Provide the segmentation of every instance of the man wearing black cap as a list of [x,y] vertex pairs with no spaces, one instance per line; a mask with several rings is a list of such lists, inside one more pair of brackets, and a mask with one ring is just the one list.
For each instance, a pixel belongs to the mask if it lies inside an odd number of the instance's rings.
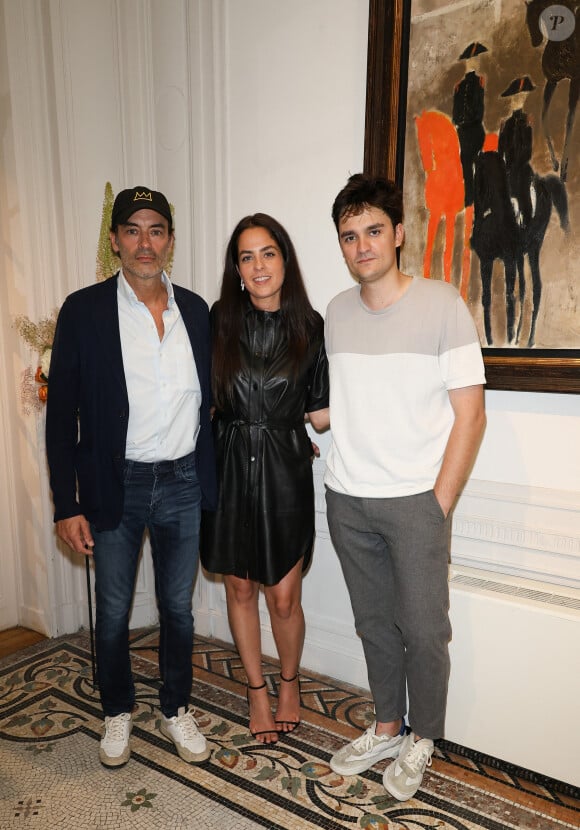
[[181,758],[196,763],[209,757],[209,749],[188,706],[191,693],[193,629],[191,596],[197,566],[200,510],[214,507],[216,484],[210,424],[210,347],[208,307],[198,295],[171,283],[164,269],[174,248],[172,211],[164,195],[143,186],[120,191],[113,205],[110,236],[113,251],[120,257],[121,269],[111,278],[69,295],[60,311],[53,345],[46,427],[46,442],[57,533],[74,551],[95,557],[96,643],[99,688],[106,723],[98,757],[105,766],[114,767],[127,763],[135,691],[130,665],[128,623],[144,529],[149,530],[160,624],[159,649],[161,732],[173,742]]

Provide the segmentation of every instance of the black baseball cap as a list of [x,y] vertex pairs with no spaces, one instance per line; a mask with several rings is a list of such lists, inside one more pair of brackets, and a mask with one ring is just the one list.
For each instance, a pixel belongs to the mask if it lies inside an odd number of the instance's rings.
[[119,192],[114,201],[111,218],[111,228],[115,228],[120,224],[125,224],[134,212],[143,209],[154,210],[168,220],[169,230],[172,230],[173,223],[170,206],[166,198],[162,193],[143,186],[139,186],[123,190]]

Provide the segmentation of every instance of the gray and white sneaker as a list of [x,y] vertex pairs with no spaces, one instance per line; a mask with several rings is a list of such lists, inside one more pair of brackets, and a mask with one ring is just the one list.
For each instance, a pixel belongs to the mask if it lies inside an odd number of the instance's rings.
[[365,732],[335,753],[330,760],[330,767],[336,773],[342,775],[354,775],[365,771],[381,760],[388,758],[397,758],[405,736],[405,725],[403,720],[400,733],[393,737],[386,735],[375,735],[376,722],[372,723]]
[[207,759],[211,754],[205,738],[200,731],[192,712],[181,706],[176,716],[168,718],[162,715],[160,729],[163,735],[173,742],[180,757],[188,763],[199,763]]
[[386,790],[399,801],[406,801],[413,797],[421,785],[426,766],[431,766],[431,760],[434,749],[434,742],[429,739],[422,739],[415,741],[414,733],[410,733],[405,739],[398,758],[389,765],[383,774],[383,784]]
[[116,716],[105,716],[105,731],[100,743],[99,754],[100,761],[104,766],[111,767],[116,767],[124,765],[129,760],[130,756],[129,738],[132,727],[131,713],[122,713]]

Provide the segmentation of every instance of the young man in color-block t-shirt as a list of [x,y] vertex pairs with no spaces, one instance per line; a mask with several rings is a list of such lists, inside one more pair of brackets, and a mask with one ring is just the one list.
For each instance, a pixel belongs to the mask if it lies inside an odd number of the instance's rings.
[[382,778],[387,791],[401,801],[411,798],[419,787],[434,749],[433,741],[443,735],[449,672],[448,559],[452,507],[468,474],[484,430],[484,366],[476,329],[467,307],[454,287],[447,283],[403,274],[397,266],[397,249],[404,241],[402,195],[398,187],[384,179],[358,174],[351,177],[334,202],[332,213],[344,259],[357,285],[335,297],[327,309],[325,340],[330,368],[330,403],[332,438],[325,478],[329,527],[349,591],[357,629],[362,639],[377,720],[360,736],[337,752],[331,760],[331,768],[341,775],[358,774],[385,758],[394,759]]

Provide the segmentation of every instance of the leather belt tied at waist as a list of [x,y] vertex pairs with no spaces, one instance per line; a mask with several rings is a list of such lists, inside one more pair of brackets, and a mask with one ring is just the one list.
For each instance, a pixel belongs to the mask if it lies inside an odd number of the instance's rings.
[[304,421],[285,421],[263,420],[256,421],[252,420],[237,419],[232,417],[217,416],[220,420],[227,424],[231,424],[235,426],[246,426],[261,429],[284,430],[296,429],[304,426]]

